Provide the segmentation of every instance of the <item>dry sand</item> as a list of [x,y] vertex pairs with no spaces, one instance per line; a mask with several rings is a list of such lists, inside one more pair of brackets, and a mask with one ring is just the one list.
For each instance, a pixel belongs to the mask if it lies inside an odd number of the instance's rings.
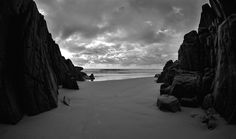
[[175,113],[163,112],[158,109],[155,105],[157,97],[159,94],[159,86],[161,85],[155,83],[153,78],[141,78],[137,79],[132,79],[112,81],[90,82],[79,82],[80,87],[79,91],[60,89],[60,100],[64,95],[71,99],[70,106],[63,105],[60,101],[58,108],[33,117],[25,117],[21,122],[14,126],[8,125],[0,125],[0,139],[236,139],[236,126],[228,125],[220,118],[218,118],[218,124],[219,124],[215,130],[208,130],[206,126],[200,122],[199,117],[193,118],[189,115],[196,114],[200,114],[203,112],[199,109],[182,108],[182,112]]

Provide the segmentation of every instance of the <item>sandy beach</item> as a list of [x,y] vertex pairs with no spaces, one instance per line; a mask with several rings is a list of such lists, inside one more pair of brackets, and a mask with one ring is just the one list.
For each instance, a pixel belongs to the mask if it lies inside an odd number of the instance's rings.
[[46,112],[36,116],[30,117],[25,116],[23,120],[16,125],[0,125],[0,139],[173,139],[236,139],[236,126],[228,125],[221,118],[217,117],[218,124],[217,128],[213,130],[208,130],[206,126],[200,122],[200,119],[197,115],[194,119],[190,116],[193,114],[201,115],[203,110],[199,109],[183,108],[181,112],[173,113],[160,111],[156,106],[156,100],[159,94],[159,90],[160,84],[156,84],[153,78],[140,78],[136,79],[132,79],[94,82],[78,82],[80,90],[76,91],[72,90],[60,89],[60,100],[66,95],[70,100],[70,106],[66,106],[59,101],[58,108],[48,112]]

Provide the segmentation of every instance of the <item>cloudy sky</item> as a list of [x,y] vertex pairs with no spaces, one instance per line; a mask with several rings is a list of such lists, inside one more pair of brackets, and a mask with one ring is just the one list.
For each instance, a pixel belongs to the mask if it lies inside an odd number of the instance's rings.
[[54,38],[59,45],[64,56],[71,59],[75,65],[82,66],[86,68],[161,68],[166,61],[170,59],[177,59],[177,52],[179,47],[183,40],[183,35],[193,29],[197,29],[201,12],[201,5],[207,2],[207,0],[36,0],[40,12],[44,15],[47,21],[48,27]]

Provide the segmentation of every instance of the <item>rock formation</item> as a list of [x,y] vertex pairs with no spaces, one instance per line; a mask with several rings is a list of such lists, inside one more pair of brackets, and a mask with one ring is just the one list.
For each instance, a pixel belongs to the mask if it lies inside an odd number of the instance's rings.
[[0,122],[5,123],[10,123],[15,124],[22,118],[24,114],[31,115],[35,115],[53,108],[57,107],[58,95],[58,85],[67,84],[73,84],[68,88],[75,89],[79,89],[75,79],[76,69],[70,60],[66,60],[62,56],[58,45],[54,41],[47,28],[46,22],[43,16],[39,12],[35,3],[33,0],[1,0],[0,3],[0,74]]
[[[236,0],[210,0],[209,3],[202,6],[202,12],[198,31],[191,31],[185,35],[183,43],[180,47],[178,55],[178,63],[174,67],[170,68],[173,62],[168,61],[160,77],[159,81],[164,83],[161,87],[161,91],[162,93],[176,96],[180,101],[190,99],[197,101],[201,105],[202,103],[208,107],[210,103],[229,123],[234,124],[236,123],[236,85],[235,87],[236,79],[236,8]],[[174,75],[170,82],[170,76],[166,75]],[[173,74],[173,70],[169,69],[175,69]]]

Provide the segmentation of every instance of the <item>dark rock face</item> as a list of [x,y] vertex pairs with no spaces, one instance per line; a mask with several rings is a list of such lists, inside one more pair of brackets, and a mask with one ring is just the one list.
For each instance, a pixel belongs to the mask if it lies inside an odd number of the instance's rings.
[[202,6],[201,20],[200,21],[198,31],[200,35],[201,31],[208,31],[208,27],[212,24],[213,21],[216,16],[213,9],[211,8],[209,4],[206,4]]
[[228,1],[222,0],[209,0],[212,7],[212,8],[215,12],[218,17],[218,19],[224,20],[233,13],[236,13],[235,4],[236,6],[236,1],[234,0],[226,0]]
[[79,87],[76,82],[76,80],[72,75],[68,74],[67,73],[63,81],[62,86],[63,88],[72,89],[79,89]]
[[218,59],[216,70],[215,84],[214,89],[214,94],[216,101],[216,109],[230,122],[236,122],[236,85],[235,87],[236,79],[236,47],[235,49],[236,43],[236,14],[229,16],[219,27],[218,38],[218,55],[217,59]]
[[184,36],[184,41],[180,48],[178,52],[179,53],[178,58],[180,64],[180,68],[184,70],[194,71],[198,71],[202,69],[202,63],[201,65],[202,59],[202,45],[200,44],[199,37],[196,31],[192,31],[190,32]]
[[[57,107],[58,85],[62,83],[66,78],[66,71],[72,72],[72,63],[63,64],[67,62],[62,58],[58,45],[53,40],[50,33],[48,31],[46,23],[43,16],[38,12],[36,4],[31,0],[1,0],[0,3],[0,73],[0,122],[16,124],[25,114],[30,115],[34,115],[51,109]],[[77,85],[75,80],[69,79],[72,83]],[[71,70],[64,70],[69,69]]]
[[[165,82],[166,75],[169,71],[169,68],[165,68],[163,72],[165,75],[162,80],[166,84],[161,87],[162,92],[171,94],[179,98],[181,104],[184,99],[184,105],[188,105],[196,96],[199,104],[202,104],[203,108],[207,108],[212,109],[213,106],[229,123],[236,123],[236,88],[235,84],[236,80],[236,36],[236,0],[210,0],[210,5],[207,4],[203,5],[198,32],[192,31],[184,36],[183,44],[180,46],[178,59],[180,67],[177,74],[175,74],[172,82]],[[194,71],[198,73],[196,81],[195,78],[196,73],[190,76],[187,76],[180,71]]]
[[171,95],[172,95],[178,98],[192,98],[196,96],[197,96],[200,91],[199,89],[200,89],[198,85],[199,85],[200,80],[200,76],[197,74],[191,74],[183,73],[185,74],[180,74],[176,76],[175,76],[174,80],[172,84]]
[[178,74],[179,65],[179,61],[172,62],[174,61],[171,60],[167,62],[163,69],[163,71],[158,78],[156,82],[159,83],[163,83],[163,82],[167,84],[172,84],[174,77],[174,76]]

